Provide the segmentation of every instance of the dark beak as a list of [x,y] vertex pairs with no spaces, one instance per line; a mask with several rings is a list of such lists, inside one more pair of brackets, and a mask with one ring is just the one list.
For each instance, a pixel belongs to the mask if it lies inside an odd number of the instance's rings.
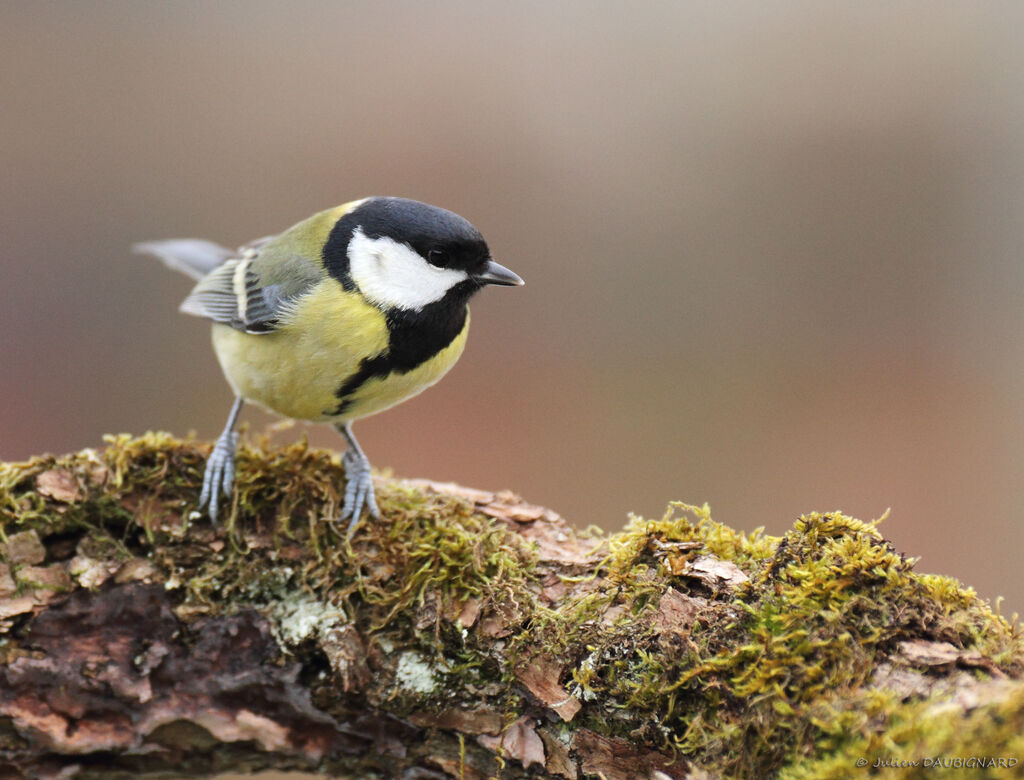
[[507,268],[490,259],[485,266],[483,271],[474,275],[474,277],[480,284],[491,284],[505,286],[520,286],[524,284],[524,280],[515,273]]

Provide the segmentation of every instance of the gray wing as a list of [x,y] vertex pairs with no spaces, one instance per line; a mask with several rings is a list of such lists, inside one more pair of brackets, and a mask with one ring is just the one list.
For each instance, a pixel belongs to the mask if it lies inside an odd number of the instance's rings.
[[240,256],[224,261],[201,279],[180,307],[180,311],[212,320],[251,334],[273,333],[289,311],[289,304],[309,290],[322,276],[322,270],[303,257],[275,252],[272,243],[262,240],[243,249]]

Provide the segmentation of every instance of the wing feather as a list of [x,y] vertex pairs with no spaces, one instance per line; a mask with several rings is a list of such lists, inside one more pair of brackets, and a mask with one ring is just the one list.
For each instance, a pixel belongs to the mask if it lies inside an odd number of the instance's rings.
[[275,253],[273,240],[265,239],[243,248],[240,256],[225,261],[201,279],[180,307],[181,312],[213,320],[250,334],[263,334],[273,332],[290,311],[292,302],[310,289],[322,277],[323,271],[299,255]]
[[141,242],[134,245],[133,249],[136,253],[153,255],[161,260],[170,268],[185,274],[196,280],[201,279],[229,258],[237,254],[234,250],[228,249],[212,242],[198,239],[173,239],[169,240]]
[[236,250],[229,250],[212,243],[193,239],[150,242],[136,246],[136,250],[158,256],[168,265],[198,279],[197,283],[180,307],[181,312],[209,319],[247,333],[260,334],[273,332],[291,317],[296,300],[304,296],[329,275],[321,259],[323,247],[340,214],[354,204],[348,205],[322,212],[293,226],[281,234],[260,239]]
[[207,318],[245,332],[257,334],[272,332],[277,326],[281,308],[279,299],[274,306],[274,296],[267,296],[258,276],[251,268],[252,259],[230,259],[202,278],[180,307],[181,312]]

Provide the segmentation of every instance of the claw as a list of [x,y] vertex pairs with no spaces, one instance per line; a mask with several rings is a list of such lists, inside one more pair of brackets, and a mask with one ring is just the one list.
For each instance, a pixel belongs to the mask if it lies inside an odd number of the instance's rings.
[[207,462],[204,474],[203,485],[198,504],[199,509],[206,507],[212,523],[217,524],[220,495],[230,498],[235,475],[235,464],[238,436],[233,430],[244,401],[239,395],[235,401],[229,414],[226,426],[217,441]]
[[376,502],[370,463],[362,453],[349,448],[343,457],[343,464],[346,475],[346,484],[341,519],[350,519],[345,538],[351,539],[365,508],[374,519],[379,519],[380,513]]
[[218,519],[220,496],[230,498],[235,474],[235,456],[238,438],[238,434],[231,431],[225,431],[218,440],[207,462],[204,475],[203,486],[199,501],[199,509],[206,507],[211,521],[216,526]]

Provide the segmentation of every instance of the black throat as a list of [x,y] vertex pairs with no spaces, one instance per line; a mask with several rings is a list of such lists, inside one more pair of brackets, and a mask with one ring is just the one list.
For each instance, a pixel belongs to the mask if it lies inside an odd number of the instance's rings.
[[358,370],[343,383],[335,393],[340,402],[331,414],[342,416],[350,405],[354,392],[371,378],[388,376],[393,373],[407,373],[432,358],[452,343],[465,327],[468,314],[467,304],[470,296],[477,286],[474,282],[466,282],[451,289],[445,297],[416,311],[395,309],[384,312],[389,333],[389,343],[386,351],[377,356],[363,359]]

